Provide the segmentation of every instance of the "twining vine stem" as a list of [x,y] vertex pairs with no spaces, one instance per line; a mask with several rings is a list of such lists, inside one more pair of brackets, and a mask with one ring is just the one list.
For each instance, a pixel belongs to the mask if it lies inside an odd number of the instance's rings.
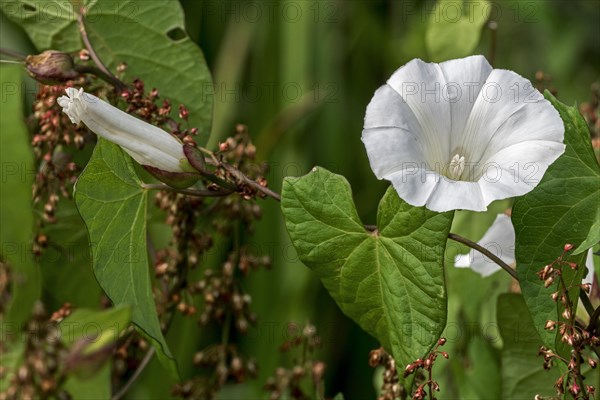
[[85,46],[88,51],[98,70],[89,70],[84,66],[76,66],[76,70],[79,72],[88,72],[93,73],[105,80],[109,81],[113,85],[120,91],[126,89],[126,85],[115,76],[112,73],[103,63],[96,53],[90,41],[85,27],[84,18],[86,11],[84,7],[81,7],[77,17],[80,34]]
[[519,281],[516,271],[494,254],[485,248],[470,240],[454,233],[449,233],[448,238],[458,242],[466,245],[471,248],[476,250],[484,255],[493,261],[499,266],[511,275],[515,280]]
[[127,382],[119,391],[119,392],[112,396],[111,400],[119,400],[125,396],[125,395],[141,374],[150,362],[155,354],[155,348],[151,347],[147,352],[137,368],[133,374]]
[[163,184],[143,184],[142,187],[143,189],[152,190],[161,190],[173,192],[191,196],[200,197],[221,197],[226,196],[234,192],[228,189],[218,190],[208,190],[186,189],[177,189],[167,185]]

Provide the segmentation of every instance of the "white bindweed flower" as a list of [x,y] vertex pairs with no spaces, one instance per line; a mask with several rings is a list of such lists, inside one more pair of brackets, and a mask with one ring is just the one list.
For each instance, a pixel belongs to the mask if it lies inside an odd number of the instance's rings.
[[[477,243],[498,257],[507,264],[511,265],[515,264],[515,231],[510,217],[504,214],[499,214],[491,226],[481,239]],[[463,268],[471,267],[470,268],[484,277],[491,275],[501,269],[498,265],[478,251],[472,250],[468,254],[456,255],[454,267]],[[587,254],[586,261],[586,266],[588,269],[588,275],[583,279],[583,283],[592,283],[594,275],[594,267],[593,254],[590,248]]]
[[474,56],[440,63],[426,63],[418,59],[413,60],[397,70],[384,85],[377,90],[367,108],[362,136],[373,171],[378,178],[391,181],[399,196],[411,205],[420,206],[439,212],[457,209],[484,211],[492,201],[522,195],[532,190],[539,182],[547,169],[564,151],[564,125],[557,111],[526,79],[511,71],[492,68],[483,56]]
[[141,165],[146,165],[164,171],[177,173],[182,172],[193,171],[184,155],[182,142],[171,134],[157,127],[130,115],[89,93],[85,93],[82,89],[66,88],[67,96],[62,96],[56,100],[74,124],[82,122],[91,130],[98,135],[118,145]]

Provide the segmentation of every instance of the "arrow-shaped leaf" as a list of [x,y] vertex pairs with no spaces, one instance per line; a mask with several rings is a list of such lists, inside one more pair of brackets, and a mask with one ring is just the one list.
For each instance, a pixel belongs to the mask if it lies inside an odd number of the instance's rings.
[[131,159],[116,145],[104,140],[100,139],[88,164],[76,183],[75,192],[75,200],[79,211],[86,224],[90,238],[94,273],[101,286],[115,305],[130,305],[132,309],[132,320],[156,347],[158,356],[166,367],[177,377],[177,368],[161,330],[153,297],[147,257],[146,238],[146,215],[147,193],[141,186],[142,182],[137,178]]

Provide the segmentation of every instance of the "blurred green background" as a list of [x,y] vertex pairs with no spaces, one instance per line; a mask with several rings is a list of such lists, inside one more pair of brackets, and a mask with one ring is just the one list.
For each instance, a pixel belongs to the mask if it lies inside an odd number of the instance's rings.
[[[346,177],[351,184],[358,210],[365,223],[374,223],[377,204],[388,184],[375,180],[360,139],[365,108],[375,90],[399,67],[415,57],[431,60],[424,38],[433,1],[267,1],[263,2],[182,0],[189,35],[203,50],[214,80],[214,87],[205,89],[215,95],[214,121],[209,148],[233,133],[236,123],[246,124],[257,147],[257,158],[270,164],[269,185],[279,191],[283,176],[304,174],[318,164]],[[330,396],[342,391],[348,399],[374,399],[373,371],[368,365],[368,352],[378,346],[376,341],[343,316],[317,279],[297,258],[286,233],[278,203],[264,200],[264,216],[251,240],[255,249],[273,257],[273,270],[253,273],[247,281],[247,290],[252,294],[254,309],[259,315],[257,327],[241,340],[242,351],[258,359],[260,377],[245,384],[227,387],[221,394],[222,399],[265,398],[262,386],[278,365],[289,366],[290,356],[279,352],[278,347],[291,336],[286,327],[291,323],[303,327],[308,321],[316,325],[324,344],[317,356],[327,364],[326,392]],[[556,90],[559,99],[567,105],[591,100],[590,85],[600,78],[600,0],[491,1],[491,17],[497,24],[495,35],[486,25],[474,53],[490,57],[495,46],[493,66],[513,70],[534,82],[537,70],[552,77],[546,86]],[[447,268],[450,304],[449,325],[463,329],[450,344],[452,359],[440,367],[440,379],[447,398],[484,398],[499,386],[499,337],[485,337],[485,327],[494,327],[496,294],[509,290],[510,282],[501,272],[483,280],[470,271],[458,270]],[[191,322],[178,320],[168,336],[185,378],[194,373],[190,359],[208,337]],[[156,359],[128,395],[133,399],[162,399],[169,395],[170,383]],[[476,219],[469,212],[458,215],[454,230],[477,241],[495,216],[509,204],[505,201]],[[12,24],[2,23],[2,45],[27,53],[33,50],[24,33]],[[62,265],[56,260],[43,268],[60,271]],[[59,306],[61,295],[49,294]],[[84,294],[79,302],[87,305]]]

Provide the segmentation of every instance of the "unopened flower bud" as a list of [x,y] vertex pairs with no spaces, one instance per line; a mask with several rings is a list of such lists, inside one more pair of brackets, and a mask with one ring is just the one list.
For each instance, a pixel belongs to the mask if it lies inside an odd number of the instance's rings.
[[76,78],[79,74],[74,68],[74,63],[71,56],[63,52],[52,50],[48,50],[36,55],[28,55],[25,60],[25,66],[30,76],[40,82],[46,84],[55,84]]
[[172,186],[180,188],[190,186],[200,178],[198,173],[190,164],[184,152],[182,142],[174,136],[157,127],[130,115],[91,94],[85,93],[82,89],[66,88],[67,96],[62,96],[56,100],[75,125],[83,121],[87,127],[98,135],[118,145],[136,161],[160,180]]

